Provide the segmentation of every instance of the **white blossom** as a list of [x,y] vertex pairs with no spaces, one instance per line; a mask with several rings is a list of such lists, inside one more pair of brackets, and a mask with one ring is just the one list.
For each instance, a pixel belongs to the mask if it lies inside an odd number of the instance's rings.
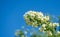
[[46,24],[43,24],[42,27],[45,28]]
[[37,12],[37,14],[41,17],[43,17],[44,16],[42,12]]
[[48,25],[52,27],[53,25],[53,23],[51,23]]
[[49,16],[45,16],[41,19],[44,20],[48,21],[49,20]]
[[46,28],[43,29],[46,30]]
[[59,23],[56,23],[57,26],[59,26]]
[[52,36],[52,32],[51,31],[47,31],[48,35],[51,36]]
[[43,28],[39,28],[39,31],[42,32],[43,32]]
[[21,30],[17,30],[15,33],[16,37],[17,36],[21,33],[19,31]]
[[60,34],[60,31],[57,31],[57,34]]
[[[59,23],[54,22],[56,23],[54,23],[50,21],[50,16],[46,15],[48,16],[45,15],[45,17],[42,12],[31,11],[27,11],[23,16],[24,16],[24,21],[25,19],[26,24],[31,25],[33,27],[39,27],[40,26],[39,31],[45,33],[45,32],[49,35],[47,36],[52,36],[53,34],[52,30],[53,31],[55,32],[55,28],[55,27],[60,25],[59,24]],[[30,31],[30,35],[32,35],[34,33],[29,30],[28,28],[25,32],[24,30],[24,34],[26,34]],[[15,33],[16,37],[17,36],[20,34],[20,30],[17,30]],[[57,31],[57,36],[59,34],[60,36],[60,31]],[[21,27],[24,29],[24,26]],[[22,37],[25,37],[23,34]],[[52,28],[53,26],[54,28]],[[26,37],[28,37],[27,35]],[[42,25],[40,25],[40,24],[41,24]]]

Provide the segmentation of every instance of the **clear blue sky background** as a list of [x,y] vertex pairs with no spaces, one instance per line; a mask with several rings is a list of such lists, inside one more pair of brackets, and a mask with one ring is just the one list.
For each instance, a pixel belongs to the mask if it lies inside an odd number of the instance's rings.
[[0,37],[14,37],[14,34],[15,30],[20,29],[21,29],[21,26],[24,25],[25,25],[24,19],[23,18],[23,14],[27,11],[31,10],[38,11],[42,11],[43,13],[47,13],[51,15],[59,16],[60,14],[60,1],[58,0],[0,0],[0,17],[1,15],[0,20],[1,18],[0,26],[1,30],[0,28]]

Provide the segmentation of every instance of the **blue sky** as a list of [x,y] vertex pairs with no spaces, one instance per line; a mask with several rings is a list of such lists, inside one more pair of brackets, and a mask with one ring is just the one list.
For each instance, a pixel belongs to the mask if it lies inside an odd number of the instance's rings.
[[25,25],[24,19],[23,18],[23,14],[27,11],[31,10],[36,11],[42,11],[44,14],[47,13],[51,15],[59,16],[60,14],[60,0],[0,0],[0,11],[1,9],[0,13],[1,19],[0,17],[1,20],[0,29],[1,27],[0,32],[0,37],[14,37],[14,34],[15,30],[20,29],[21,29],[21,26],[24,25]]

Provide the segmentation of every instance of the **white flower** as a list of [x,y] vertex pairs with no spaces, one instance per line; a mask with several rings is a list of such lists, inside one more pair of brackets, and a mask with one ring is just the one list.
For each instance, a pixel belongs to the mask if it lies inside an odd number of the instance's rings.
[[53,23],[53,25],[58,26],[59,26],[59,23]]
[[17,30],[15,33],[15,36],[17,36],[21,33],[19,31],[21,30]]
[[46,31],[42,31],[45,33],[46,33]]
[[43,15],[43,13],[41,12],[37,12],[37,13],[41,18]]
[[50,23],[49,26],[53,27],[58,26],[59,26],[59,23]]
[[43,29],[46,30],[46,28]]
[[19,33],[15,32],[15,36],[18,36],[18,34]]
[[[36,12],[36,11],[28,11],[24,14],[24,18],[27,24],[29,24],[30,25],[31,24],[32,26],[36,26],[37,27],[38,24],[37,23],[34,23],[34,21],[36,21],[39,22],[40,20],[41,22],[45,22],[46,23],[47,20],[49,20],[49,16],[44,16],[42,12]],[[32,19],[31,21],[30,19]],[[29,19],[28,16],[29,16]],[[36,18],[36,19],[35,19]],[[38,21],[37,20],[38,20]],[[33,22],[32,21],[33,21]]]
[[42,27],[45,28],[46,24],[43,24]]
[[38,25],[36,20],[33,24],[34,27],[37,27]]
[[34,11],[27,11],[26,14],[30,14],[28,15],[32,14],[36,14],[36,12]]
[[34,14],[30,14],[31,17],[35,17],[35,15]]
[[52,27],[54,25],[51,23],[48,25]]
[[39,31],[42,32],[44,30],[41,28],[39,28]]
[[52,36],[52,32],[51,31],[47,31],[48,35],[51,36]]
[[43,31],[47,29],[45,28],[41,28],[43,27],[39,28],[40,33],[41,32],[45,32],[44,33],[47,31]]
[[44,22],[49,21],[49,16],[45,16],[41,18],[41,21]]
[[57,31],[57,34],[60,34],[60,31]]
[[54,22],[53,24],[53,27],[57,26]]
[[28,18],[27,17],[27,15],[24,15],[24,19]]
[[40,20],[44,17],[38,15],[36,18],[39,20]]
[[43,16],[41,19],[41,21],[44,21],[45,20]]
[[45,16],[44,19],[48,21],[49,20],[49,16]]

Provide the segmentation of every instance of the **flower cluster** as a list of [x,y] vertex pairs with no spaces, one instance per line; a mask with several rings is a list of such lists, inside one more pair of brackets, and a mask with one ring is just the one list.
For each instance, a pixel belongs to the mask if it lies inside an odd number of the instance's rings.
[[40,32],[42,32],[46,33],[47,31],[47,34],[51,36],[56,30],[56,26],[60,26],[59,25],[58,23],[50,23],[48,24],[42,24],[42,25],[39,29]]
[[49,36],[53,35],[53,32],[54,34],[56,30],[56,26],[59,26],[59,23],[54,23],[50,22],[50,17],[45,15],[41,12],[29,11],[25,13],[24,16],[24,20],[25,20],[27,25],[30,25],[34,27],[42,26],[38,29],[40,30],[38,31],[45,32],[49,35],[51,35]]
[[29,11],[24,14],[24,19],[26,22],[26,24],[36,27],[43,24],[43,23],[47,23],[49,20],[49,16],[44,16],[42,12],[37,12],[33,11]]

